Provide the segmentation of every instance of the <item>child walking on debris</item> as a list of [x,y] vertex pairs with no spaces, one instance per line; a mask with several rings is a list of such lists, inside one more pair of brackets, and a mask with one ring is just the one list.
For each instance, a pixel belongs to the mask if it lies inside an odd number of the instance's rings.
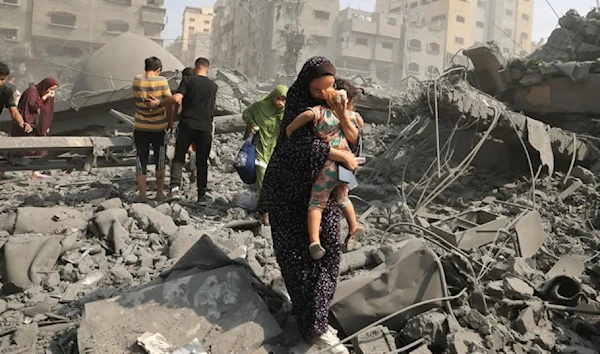
[[[359,113],[353,111],[353,103],[362,91],[346,80],[336,79],[336,86],[340,91],[331,90],[327,94],[329,107],[321,106],[310,108],[295,118],[288,126],[286,130],[287,137],[291,137],[297,129],[309,123],[313,122],[315,132],[320,138],[327,142],[332,149],[351,151],[350,147],[342,129],[343,126],[354,128],[358,137],[358,129],[362,128],[364,122]],[[308,208],[308,230],[310,242],[309,249],[312,259],[319,260],[324,256],[326,251],[321,245],[319,232],[323,211],[327,204],[328,199],[333,196],[340,206],[349,226],[349,233],[344,244],[346,250],[353,249],[355,244],[364,236],[365,229],[358,225],[354,208],[348,196],[349,189],[347,184],[342,182],[338,178],[338,168],[335,162],[328,160],[319,173],[313,185]],[[340,119],[336,109],[330,108],[336,104],[340,105],[350,114],[346,114]]]

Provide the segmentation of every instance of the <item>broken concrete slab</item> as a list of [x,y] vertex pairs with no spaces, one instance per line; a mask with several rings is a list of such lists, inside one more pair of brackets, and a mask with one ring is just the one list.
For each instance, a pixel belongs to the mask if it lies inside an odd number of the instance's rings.
[[545,234],[542,225],[542,221],[541,216],[538,211],[530,211],[515,223],[515,228],[517,235],[520,256],[526,259],[535,255],[544,243]]
[[177,346],[182,346],[197,338],[214,354],[242,353],[251,353],[264,343],[272,340],[280,334],[281,330],[263,302],[254,291],[244,268],[236,266],[227,266],[134,291],[112,299],[86,304],[84,315],[78,335],[79,351],[91,353],[129,353],[130,346],[135,343],[141,332],[162,333],[169,342]]
[[59,233],[65,230],[74,229],[82,231],[86,229],[90,218],[89,216],[76,209],[58,206],[50,208],[24,207],[17,209],[16,222],[14,230],[14,234],[40,233],[46,234]]
[[52,268],[62,253],[62,246],[61,242],[64,236],[52,236],[36,234],[21,234],[21,235],[10,237],[3,247],[4,255],[3,281],[4,285],[3,291],[9,293],[20,292],[34,285],[39,285],[45,276]]
[[510,219],[504,216],[496,215],[484,210],[473,210],[445,219],[439,221],[431,224],[431,230],[453,245],[463,250],[470,250],[493,242],[496,237],[498,230],[508,226]]
[[[440,275],[434,255],[422,239],[408,238],[398,244],[399,250],[391,257],[370,272],[356,276],[339,284],[332,303],[331,312],[346,334],[351,334],[384,317],[412,304],[422,301],[442,297],[441,282]],[[382,324],[392,328],[397,328],[408,318],[440,304],[430,304],[398,316]]]
[[379,352],[386,353],[391,352],[396,350],[395,340],[393,335],[386,326],[375,326],[352,340],[355,351],[356,354],[367,354]]
[[559,258],[559,259],[551,269],[546,274],[546,279],[550,279],[556,277],[560,275],[567,275],[576,278],[580,278],[585,268],[585,262],[582,260],[572,256],[566,255]]
[[503,279],[504,292],[509,298],[519,300],[523,300],[530,299],[534,293],[534,289],[528,284],[524,281],[518,278],[512,277],[507,277]]
[[140,228],[151,233],[155,233],[164,234],[168,236],[171,236],[177,232],[178,227],[170,216],[168,216],[158,211],[154,208],[147,204],[141,203],[134,203],[129,210],[129,215],[137,221]]

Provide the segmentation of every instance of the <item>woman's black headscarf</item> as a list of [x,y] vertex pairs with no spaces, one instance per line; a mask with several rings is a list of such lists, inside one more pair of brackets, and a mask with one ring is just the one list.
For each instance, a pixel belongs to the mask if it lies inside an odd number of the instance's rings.
[[285,137],[285,130],[288,124],[297,116],[310,107],[316,106],[321,103],[314,99],[310,93],[309,86],[311,81],[322,76],[329,75],[336,76],[335,68],[327,58],[320,56],[316,56],[309,59],[303,66],[299,74],[297,79],[289,89],[286,100],[286,106],[281,128],[281,132]]

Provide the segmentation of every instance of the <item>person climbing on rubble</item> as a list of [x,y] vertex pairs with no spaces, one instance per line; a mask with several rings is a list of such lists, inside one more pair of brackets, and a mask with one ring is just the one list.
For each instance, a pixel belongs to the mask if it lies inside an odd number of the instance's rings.
[[256,175],[257,192],[260,196],[265,171],[276,145],[285,106],[286,97],[288,89],[285,85],[279,85],[267,96],[251,105],[243,111],[242,117],[247,126],[245,137],[246,140],[251,134],[255,134],[254,141],[256,152],[256,165],[255,163]]
[[205,204],[208,191],[207,185],[208,179],[208,159],[212,146],[213,130],[213,118],[216,105],[217,84],[207,77],[210,65],[209,59],[199,58],[195,61],[194,75],[183,79],[176,93],[171,97],[161,100],[156,98],[152,100],[152,105],[159,107],[173,105],[181,105],[182,109],[178,126],[174,160],[171,172],[171,185],[170,198],[179,198],[182,176],[182,172],[188,150],[193,143],[196,149],[196,156],[198,200],[199,204]]
[[[49,135],[54,113],[55,94],[59,84],[55,78],[46,78],[36,85],[30,87],[24,91],[19,101],[18,109],[23,118],[24,122],[28,123],[33,129],[29,132],[19,125],[17,121],[14,121],[11,132],[11,136],[34,136],[43,137]],[[50,177],[38,171],[32,171],[32,178],[37,179],[45,179]],[[26,154],[41,157],[46,155],[48,151],[34,151]]]
[[[329,143],[330,148],[351,152],[348,141],[357,143],[359,131],[365,123],[359,113],[353,111],[355,101],[362,91],[347,80],[336,79],[336,89],[345,91],[332,90],[328,93],[327,106],[321,105],[310,108],[299,115],[286,127],[286,133],[289,138],[300,128],[310,123],[314,126],[315,133],[323,140]],[[310,201],[308,205],[308,232],[310,241],[309,250],[313,259],[318,260],[325,256],[325,251],[320,242],[319,232],[323,210],[327,207],[327,202],[332,196],[339,204],[350,229],[344,243],[344,250],[354,249],[356,243],[364,236],[365,230],[362,226],[358,225],[354,207],[348,196],[349,191],[347,183],[341,182],[338,177],[338,167],[334,161],[327,160],[313,184]]]
[[328,325],[329,308],[336,289],[341,257],[341,246],[339,241],[340,225],[340,211],[334,198],[329,199],[326,207],[323,211],[321,225],[321,242],[326,251],[324,257],[317,261],[312,258],[308,249],[309,243],[307,227],[307,207],[310,199],[313,182],[328,159],[340,163],[350,170],[355,170],[357,166],[356,157],[350,152],[330,148],[329,144],[320,139],[308,125],[302,127],[289,139],[286,135],[286,128],[296,117],[310,107],[325,103],[325,92],[334,86],[336,70],[329,60],[323,57],[313,57],[306,62],[300,72],[297,79],[288,91],[285,110],[278,141],[266,171],[258,207],[259,213],[268,213],[275,254],[293,305],[293,313],[303,338],[310,344],[322,349],[333,347],[328,353],[340,354],[349,352],[340,342],[334,329]]
[[134,140],[136,148],[136,167],[137,183],[139,194],[139,202],[147,203],[147,168],[151,145],[153,149],[156,168],[155,172],[157,191],[156,199],[161,200],[165,198],[164,188],[166,169],[166,157],[165,130],[173,130],[174,118],[173,107],[166,108],[155,108],[149,105],[150,97],[158,97],[162,99],[172,96],[168,80],[161,75],[162,63],[160,59],[156,57],[145,58],[145,74],[134,77],[133,84],[133,92],[136,109],[134,127]]

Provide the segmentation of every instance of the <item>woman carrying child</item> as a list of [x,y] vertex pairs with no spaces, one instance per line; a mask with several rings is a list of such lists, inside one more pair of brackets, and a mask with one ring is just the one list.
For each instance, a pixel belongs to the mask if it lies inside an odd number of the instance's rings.
[[[317,136],[329,143],[330,148],[351,152],[349,142],[357,145],[358,137],[358,129],[362,128],[364,122],[359,113],[353,111],[353,104],[362,91],[346,80],[336,79],[336,88],[341,91],[328,90],[328,106],[321,105],[310,108],[294,119],[286,129],[287,136],[291,137],[297,129],[307,124],[312,123]],[[344,249],[353,249],[356,243],[361,239],[365,232],[364,228],[358,225],[354,208],[348,196],[349,189],[347,184],[340,181],[338,177],[338,165],[331,160],[327,160],[318,175],[312,187],[311,197],[308,207],[308,230],[310,242],[309,249],[311,256],[317,261],[325,255],[325,249],[321,246],[319,232],[322,214],[330,197],[334,198],[341,208],[350,230],[344,245]],[[328,107],[337,107],[336,111]]]

